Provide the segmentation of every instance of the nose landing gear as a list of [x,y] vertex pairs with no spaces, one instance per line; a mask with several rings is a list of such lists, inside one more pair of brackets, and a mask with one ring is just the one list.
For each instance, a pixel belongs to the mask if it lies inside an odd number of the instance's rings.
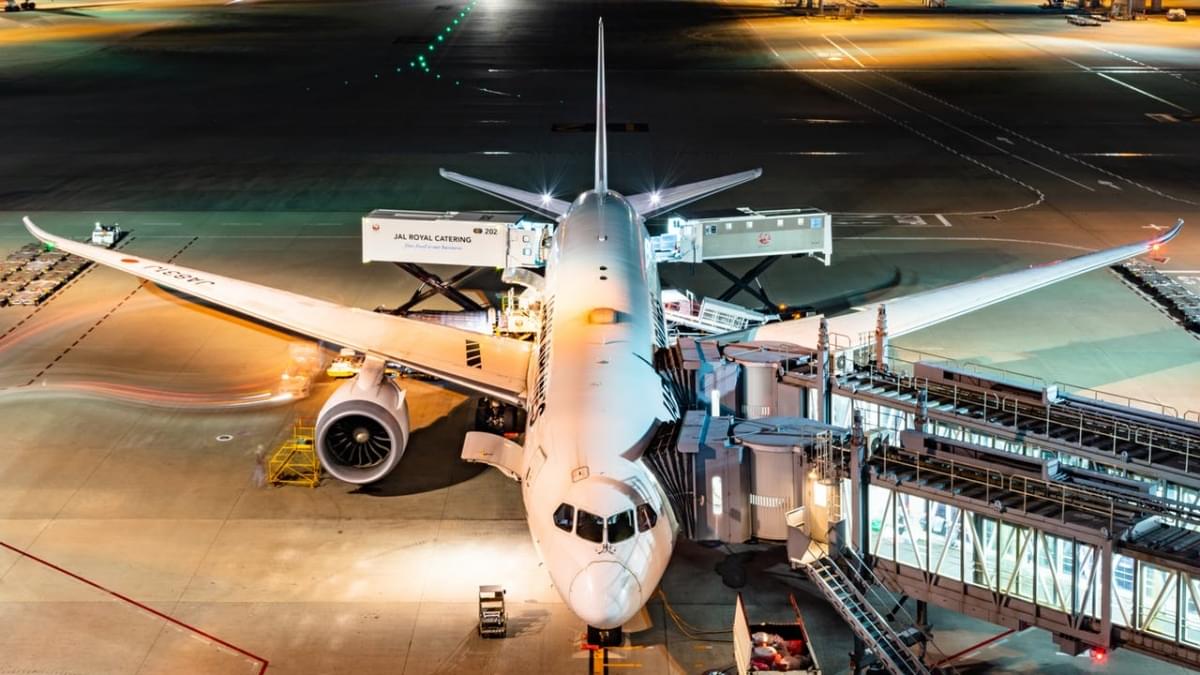
[[589,645],[603,648],[621,646],[623,637],[623,631],[621,627],[610,629],[599,629],[588,625],[587,630],[587,644]]

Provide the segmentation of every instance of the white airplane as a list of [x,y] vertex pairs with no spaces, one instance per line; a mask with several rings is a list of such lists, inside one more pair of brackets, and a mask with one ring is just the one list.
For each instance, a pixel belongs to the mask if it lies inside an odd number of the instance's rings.
[[[321,410],[316,426],[318,456],[329,475],[358,485],[379,480],[397,468],[410,432],[403,390],[383,375],[384,363],[401,364],[524,408],[528,412],[524,447],[492,434],[468,432],[462,456],[489,463],[520,482],[532,540],[565,604],[602,639],[612,639],[652,596],[669,562],[678,528],[662,485],[641,457],[660,427],[677,420],[677,402],[653,362],[656,350],[666,347],[659,280],[644,219],[760,176],[759,169],[625,198],[608,187],[603,27],[601,22],[598,58],[594,186],[569,202],[444,171],[444,177],[558,220],[545,270],[541,330],[535,344],[345,306],[50,235],[25,218],[27,229],[38,239],[57,248],[274,325],[367,354],[367,363],[358,376],[338,389]],[[1154,239],[886,302],[891,337],[943,321],[1067,278],[1157,249],[1179,233],[1182,223]],[[816,346],[820,316],[764,325],[739,337]],[[856,337],[875,328],[874,305],[828,320],[829,332]]]

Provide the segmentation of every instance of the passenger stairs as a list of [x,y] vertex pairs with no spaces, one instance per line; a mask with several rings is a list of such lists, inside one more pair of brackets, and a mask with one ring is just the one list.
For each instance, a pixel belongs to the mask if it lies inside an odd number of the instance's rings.
[[831,557],[823,556],[799,563],[801,567],[856,635],[863,640],[886,670],[894,675],[917,675],[933,673],[909,648],[923,637],[916,629],[896,632],[871,604]]

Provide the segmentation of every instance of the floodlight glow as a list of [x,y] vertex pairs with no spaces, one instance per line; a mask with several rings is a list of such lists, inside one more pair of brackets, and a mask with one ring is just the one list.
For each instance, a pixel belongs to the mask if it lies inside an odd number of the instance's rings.
[[542,205],[548,205],[553,197],[549,193],[543,192],[541,195],[541,201]]
[[660,191],[656,190],[650,193],[650,203],[652,206],[656,206],[660,203],[661,199],[661,195]]

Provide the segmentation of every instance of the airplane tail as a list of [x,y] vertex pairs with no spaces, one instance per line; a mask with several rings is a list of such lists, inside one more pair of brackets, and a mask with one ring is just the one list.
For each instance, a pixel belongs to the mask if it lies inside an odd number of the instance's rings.
[[596,126],[595,149],[594,186],[595,193],[604,194],[607,189],[607,137],[604,44],[603,21],[601,17],[599,21],[598,34],[596,98]]
[[[634,195],[626,199],[641,217],[648,218],[757,178],[762,174],[761,168],[737,173],[665,189]],[[440,175],[449,180],[556,219],[562,218],[570,207],[569,203],[546,194],[542,195],[440,169]],[[596,120],[594,174],[594,191],[599,194],[605,194],[608,188],[607,175],[607,133],[605,59],[603,20],[599,19],[598,27],[596,91]]]

